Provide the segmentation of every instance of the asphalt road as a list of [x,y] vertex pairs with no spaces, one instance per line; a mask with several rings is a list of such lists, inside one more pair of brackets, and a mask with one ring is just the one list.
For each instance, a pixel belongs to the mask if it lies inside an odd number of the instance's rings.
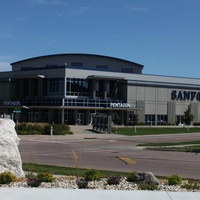
[[136,171],[142,172],[146,171],[154,173],[155,175],[168,176],[174,174],[180,175],[182,177],[200,179],[200,154],[179,152],[152,151],[138,148],[135,145],[139,143],[152,142],[168,142],[172,141],[176,142],[181,141],[200,140],[200,133],[190,134],[165,135],[155,136],[134,136],[130,137],[126,136],[121,136],[110,134],[97,134],[89,132],[84,127],[80,127],[75,135],[61,136],[19,136],[21,140],[20,143],[19,148],[23,162],[31,162],[41,164],[46,164],[71,167],[75,167],[75,164],[71,156],[73,150],[79,155],[79,168],[92,168],[127,172]]

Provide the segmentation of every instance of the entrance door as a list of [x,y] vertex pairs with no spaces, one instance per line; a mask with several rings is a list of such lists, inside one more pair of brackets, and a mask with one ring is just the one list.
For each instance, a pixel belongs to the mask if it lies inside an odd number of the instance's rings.
[[178,125],[182,125],[184,122],[184,116],[179,115],[177,116],[176,117],[176,124]]
[[77,122],[78,125],[83,125],[84,123],[84,113],[78,113],[78,117]]

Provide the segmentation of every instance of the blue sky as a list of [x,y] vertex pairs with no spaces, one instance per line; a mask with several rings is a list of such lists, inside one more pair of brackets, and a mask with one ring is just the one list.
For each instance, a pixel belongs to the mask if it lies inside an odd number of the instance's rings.
[[138,63],[144,65],[143,74],[151,74],[200,78],[200,0],[94,0],[1,0],[0,9],[0,71],[6,71],[11,69],[9,63],[33,57],[51,54],[70,53],[87,53],[105,55],[120,58]]

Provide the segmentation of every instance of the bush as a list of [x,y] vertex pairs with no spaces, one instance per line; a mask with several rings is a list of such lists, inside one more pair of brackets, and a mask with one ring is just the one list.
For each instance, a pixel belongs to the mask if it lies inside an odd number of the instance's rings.
[[88,181],[87,181],[83,179],[79,179],[81,180],[77,180],[76,182],[79,189],[84,189],[88,188]]
[[0,174],[0,184],[10,184],[8,183],[12,182],[16,180],[16,176],[10,172],[4,172]]
[[112,133],[116,133],[117,129],[115,126],[111,126],[111,131]]
[[42,134],[43,130],[43,126],[41,124],[37,123],[21,123],[17,125],[18,133],[20,135],[24,135],[28,134],[31,135],[35,135]]
[[138,172],[130,172],[127,177],[127,181],[130,182],[135,182],[135,177],[137,173]]
[[168,177],[168,184],[171,185],[181,185],[182,183],[182,179],[177,175],[172,175]]
[[142,184],[137,187],[141,190],[151,190],[151,191],[159,189],[158,188],[158,186],[150,184]]
[[70,131],[70,127],[68,125],[62,124],[54,124],[36,123],[21,123],[17,125],[18,134],[21,135],[37,135],[39,134],[50,135],[51,125],[53,128],[53,135],[59,135],[74,134]]
[[87,181],[91,181],[100,180],[100,174],[98,170],[94,169],[89,169],[85,171],[84,174],[84,179]]
[[70,131],[70,129],[68,125],[62,124],[48,124],[44,126],[44,129],[43,134],[48,135],[50,135],[51,126],[53,129],[53,135],[61,135],[72,134]]
[[52,174],[48,172],[40,172],[36,175],[35,175],[32,173],[28,174],[27,179],[27,185],[31,187],[39,187],[42,181],[43,182],[52,182],[56,179],[54,179]]
[[118,176],[114,176],[108,177],[107,182],[109,185],[116,185],[120,184],[121,180],[121,176],[117,175]]
[[53,182],[54,180],[53,175],[51,173],[47,172],[39,172],[36,177],[36,180],[39,182]]
[[200,188],[200,184],[194,183],[188,183],[183,185],[182,184],[181,188],[184,188],[188,190],[199,190]]

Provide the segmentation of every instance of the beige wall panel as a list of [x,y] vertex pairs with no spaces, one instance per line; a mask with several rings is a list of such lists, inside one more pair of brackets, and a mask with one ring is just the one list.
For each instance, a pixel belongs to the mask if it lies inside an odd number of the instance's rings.
[[128,86],[128,90],[127,95],[128,100],[136,100],[137,98],[137,92],[136,94],[137,88],[134,86]]
[[148,114],[146,115],[150,114],[154,114],[156,111],[156,106],[155,102],[148,102],[150,101],[146,102],[145,107],[145,114]]
[[169,97],[168,93],[168,89],[162,88],[158,88],[157,91],[157,101],[167,101],[168,97]]
[[135,100],[140,101],[141,101],[145,99],[145,94],[146,88],[144,87],[137,87],[136,94],[137,99]]
[[176,102],[176,115],[184,115],[184,112],[187,107],[188,104],[179,102]]
[[167,102],[159,102],[157,105],[157,114],[160,115],[167,115]]

